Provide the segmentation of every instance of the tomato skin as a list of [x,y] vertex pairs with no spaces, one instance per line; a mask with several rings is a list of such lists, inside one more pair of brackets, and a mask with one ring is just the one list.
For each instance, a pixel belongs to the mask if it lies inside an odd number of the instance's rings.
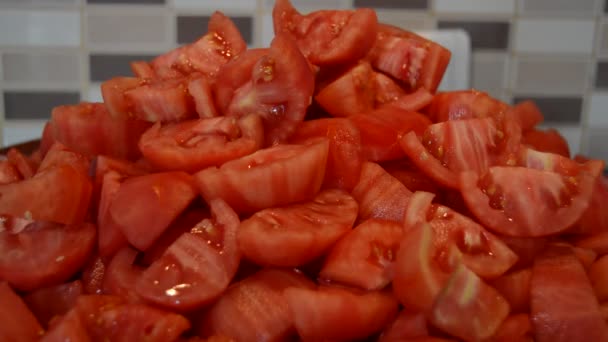
[[543,115],[539,108],[534,102],[530,100],[526,100],[519,103],[512,107],[512,115],[514,116],[524,132],[528,131],[533,130],[535,126],[542,122],[544,119]]
[[191,176],[183,172],[163,172],[129,178],[120,185],[111,202],[108,210],[114,223],[119,226],[127,241],[140,250],[144,250],[150,247],[169,225],[189,204],[196,196],[194,184]]
[[576,340],[601,341],[608,340],[608,325],[602,316],[598,301],[594,294],[593,289],[582,265],[572,254],[560,253],[559,254],[542,256],[537,259],[532,269],[531,292],[531,318],[536,341],[569,341]]
[[77,297],[83,294],[83,286],[80,280],[75,281],[39,289],[32,292],[23,297],[24,301],[43,326],[47,327],[53,318],[66,314],[75,305]]
[[324,109],[334,117],[346,117],[367,112],[372,110],[374,106],[374,98],[375,91],[373,82],[371,82],[373,76],[373,72],[370,64],[366,62],[357,64],[334,80],[320,89],[314,97],[315,101]]
[[360,294],[344,288],[322,287],[318,289],[288,288],[283,293],[287,299],[297,332],[304,341],[317,341],[321,340],[344,341],[362,339],[380,331],[385,325],[393,320],[398,311],[398,302],[387,292],[372,291]]
[[22,231],[16,234],[5,231],[0,233],[0,276],[16,288],[22,290],[32,290],[42,287],[52,285],[66,281],[82,267],[93,250],[95,241],[95,227],[88,223],[72,226],[65,226],[37,221],[29,225]]
[[190,120],[164,125],[156,124],[144,133],[139,143],[139,147],[145,158],[153,164],[158,170],[196,172],[210,166],[219,166],[226,162],[252,153],[261,148],[264,140],[262,122],[258,115],[248,115],[239,119],[224,117]]
[[501,294],[510,304],[511,313],[525,312],[529,312],[530,304],[530,291],[532,272],[531,268],[524,268],[526,269],[517,270],[503,275],[491,281],[491,285],[498,290]]
[[0,340],[5,341],[37,341],[42,333],[43,329],[21,298],[11,288],[6,281],[0,282],[0,301],[2,304],[0,307]]
[[388,173],[379,165],[375,163],[367,162],[363,164],[359,183],[355,187],[352,191],[352,194],[359,204],[359,218],[362,220],[370,218],[375,218],[402,222],[405,209],[411,193],[406,187],[395,178]]
[[396,255],[403,232],[402,225],[392,221],[372,219],[363,222],[349,232],[332,247],[319,274],[319,278],[329,281],[370,290],[380,290],[386,287],[392,280],[394,272],[394,263]]
[[[225,201],[238,213],[250,213],[270,207],[274,207],[311,199],[318,193],[323,181],[328,155],[329,141],[323,138],[308,143],[304,145],[280,145],[260,150],[250,155],[225,163],[220,168],[211,167],[196,173],[195,177],[201,193],[207,201],[217,198],[221,198]],[[292,177],[295,173],[299,177]]]
[[301,274],[294,271],[274,269],[264,269],[231,286],[209,310],[204,316],[203,322],[199,327],[204,336],[215,335],[222,335],[228,337],[233,341],[280,341],[288,338],[295,333],[286,297],[283,293],[285,289],[291,288],[314,289],[314,283]]
[[273,40],[269,49],[252,50],[224,66],[220,71],[223,76],[217,81],[215,89],[217,102],[223,114],[227,116],[241,117],[245,115],[258,114],[263,120],[266,147],[285,142],[294,132],[299,124],[303,121],[314,90],[314,77],[305,58],[298,49],[294,41],[284,35],[278,35]]
[[401,136],[410,132],[414,132],[419,137],[432,122],[425,116],[415,112],[409,112],[393,106],[385,106],[371,112],[357,115],[350,118],[360,130],[363,155],[368,161],[383,161],[397,159],[404,156],[404,152],[400,146],[399,141]]
[[11,148],[7,154],[7,158],[10,163],[14,166],[21,176],[22,179],[28,179],[32,177],[36,171],[35,166],[30,160],[19,151],[15,148]]
[[543,152],[547,152],[561,155],[570,158],[570,152],[568,143],[562,135],[556,129],[540,130],[534,129],[524,133],[522,143],[530,146],[536,150]]
[[237,232],[240,222],[235,212],[223,200],[217,199],[209,202],[213,219],[205,219],[188,233],[184,233],[171,244],[159,259],[153,262],[140,276],[135,287],[136,292],[146,300],[160,306],[180,311],[192,311],[212,302],[224,292],[232,280],[237,271],[240,259],[240,254],[237,244]]
[[260,211],[240,223],[238,239],[240,249],[245,257],[260,265],[267,265],[285,267],[295,267],[303,265],[319,257],[337,241],[351,230],[357,217],[358,206],[355,200],[346,192],[339,190],[327,190],[319,193],[312,201],[276,208],[268,208]]
[[569,232],[577,234],[593,235],[608,231],[608,212],[602,209],[608,198],[608,177],[601,175],[598,179],[594,188],[589,206],[575,226],[569,229]]

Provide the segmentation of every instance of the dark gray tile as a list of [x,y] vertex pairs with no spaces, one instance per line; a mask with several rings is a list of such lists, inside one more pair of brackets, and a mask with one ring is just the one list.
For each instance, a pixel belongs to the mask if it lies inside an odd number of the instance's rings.
[[545,118],[544,122],[548,124],[555,123],[580,123],[583,99],[580,97],[553,97],[527,96],[519,95],[514,98],[514,103],[518,103],[525,100],[532,100],[538,105]]
[[80,94],[76,92],[36,91],[5,91],[4,95],[5,115],[7,119],[46,119],[50,117],[51,111],[55,106],[67,104],[75,104],[80,102]]
[[87,3],[92,4],[165,4],[166,0],[87,0]]
[[440,21],[438,23],[438,27],[442,29],[461,28],[468,32],[471,38],[472,49],[499,49],[504,50],[508,49],[510,25],[508,22],[481,22],[449,21]]
[[393,8],[416,9],[428,9],[428,0],[354,0],[354,6],[357,7],[385,8]]
[[597,66],[596,75],[596,80],[595,84],[596,88],[604,89],[608,89],[608,62],[599,62]]
[[117,55],[95,54],[89,56],[90,80],[98,82],[106,80],[116,76],[131,76],[132,72],[130,66],[130,62],[134,61],[143,60],[150,61],[156,56],[152,55]]
[[[208,16],[177,16],[177,39],[179,44],[185,44],[193,42],[206,33],[208,24],[210,17]],[[236,25],[247,44],[251,44],[253,36],[253,18],[248,16],[230,16],[230,18]]]
[[606,1],[604,9],[604,13],[607,13],[608,15],[608,1]]

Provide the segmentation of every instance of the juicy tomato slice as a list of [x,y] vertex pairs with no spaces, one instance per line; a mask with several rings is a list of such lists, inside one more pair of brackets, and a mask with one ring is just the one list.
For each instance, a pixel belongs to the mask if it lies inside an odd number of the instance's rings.
[[129,89],[124,92],[124,98],[129,106],[131,115],[140,120],[155,122],[169,122],[192,118],[196,114],[192,97],[188,91],[188,81],[185,77],[180,79],[171,79],[148,82],[135,88]]
[[608,232],[603,232],[598,234],[592,235],[578,240],[575,244],[578,247],[590,249],[594,251],[599,255],[608,254]]
[[608,200],[608,178],[602,175],[600,176],[596,182],[588,209],[583,214],[577,224],[569,230],[569,232],[581,234],[593,235],[608,231],[608,211],[602,209]]
[[182,234],[165,252],[162,256],[146,269],[136,283],[136,291],[143,298],[158,305],[180,311],[189,311],[200,307],[213,301],[225,291],[235,274],[239,265],[240,255],[237,244],[237,232],[240,222],[238,217],[234,212],[224,201],[218,199],[209,202],[213,219],[204,219],[189,233]]
[[136,60],[138,61],[131,61],[129,64],[132,72],[136,77],[143,78],[155,78],[156,74],[151,65],[149,62],[141,60]]
[[608,300],[608,255],[604,255],[592,264],[588,271],[588,275],[594,290],[596,296],[600,302]]
[[547,152],[561,155],[570,158],[570,152],[568,143],[562,135],[557,130],[553,129],[543,130],[533,129],[524,133],[522,139],[522,143],[532,147],[536,150],[543,152]]
[[71,310],[52,324],[40,340],[42,342],[58,342],[73,341],[90,342],[92,341],[87,331],[84,322],[76,310]]
[[374,107],[375,94],[374,83],[371,81],[374,76],[371,66],[368,62],[362,62],[357,64],[318,90],[314,98],[317,103],[326,111],[334,117],[345,117],[371,111]]
[[289,288],[304,289],[314,289],[314,283],[300,273],[294,271],[273,269],[265,269],[234,284],[226,292],[206,313],[199,329],[203,331],[202,335],[207,336],[211,334],[229,337],[233,341],[253,341],[261,339],[267,341],[278,341],[285,340],[295,335],[295,331],[287,300],[283,291]]
[[491,285],[498,290],[501,294],[510,304],[511,313],[517,313],[521,312],[524,313],[529,312],[530,306],[530,291],[532,272],[531,268],[523,268],[503,275],[491,281]]
[[534,129],[534,127],[543,121],[544,117],[539,107],[534,103],[536,102],[530,100],[526,100],[516,104],[516,105],[511,108],[512,114],[514,116],[524,132]]
[[273,17],[274,31],[276,35],[287,33],[296,40],[300,49],[313,65],[330,65],[347,64],[360,59],[365,56],[374,44],[378,22],[375,11],[365,8],[354,10],[334,10],[316,11],[304,16],[297,11],[288,0],[280,0],[275,3],[273,11]]
[[561,253],[556,255],[546,255],[538,258],[534,264],[532,271],[531,288],[531,318],[536,341],[570,341],[574,340],[597,341],[608,340],[608,325],[601,314],[599,304],[589,280],[581,263],[570,253]]
[[219,117],[184,121],[177,123],[172,123],[162,126],[158,123],[144,133],[139,143],[140,148],[145,158],[159,170],[175,170],[191,172],[195,172],[210,166],[219,166],[226,162],[255,152],[262,146],[264,139],[262,121],[257,115],[249,115],[238,119],[227,117]]
[[200,190],[204,198],[208,201],[215,198],[221,198],[225,201],[238,213],[253,212],[264,209],[312,199],[318,193],[323,181],[328,155],[329,141],[323,138],[309,142],[304,145],[280,145],[260,150],[250,155],[225,163],[220,168],[211,167],[194,174]]
[[143,270],[134,265],[138,252],[130,247],[124,247],[115,254],[107,266],[104,275],[102,288],[104,294],[119,296],[125,299],[126,302],[133,303],[141,303],[142,299],[137,294],[133,286],[137,281]]
[[291,267],[301,266],[319,257],[339,239],[351,230],[358,214],[358,206],[355,200],[347,193],[341,190],[326,190],[318,194],[313,200],[288,206],[261,210],[242,222],[239,228],[238,240],[240,249],[245,257],[260,265]]
[[126,239],[134,246],[140,250],[144,250],[150,247],[154,242],[167,228],[170,224],[196,197],[196,190],[191,176],[183,172],[164,172],[132,177],[123,182],[113,197],[108,210],[114,223],[119,226]]
[[2,304],[0,307],[0,339],[3,341],[37,341],[40,337],[44,330],[39,323],[34,315],[29,309],[19,295],[17,295],[7,282],[3,281],[0,284],[0,301]]
[[214,101],[211,81],[206,78],[208,77],[200,76],[193,76],[188,84],[188,91],[194,100],[196,111],[201,118],[206,118],[215,117],[219,115]]
[[314,88],[314,77],[306,61],[293,41],[285,35],[279,35],[273,39],[269,49],[261,50],[254,50],[227,64],[221,69],[222,77],[218,79],[215,90],[216,94],[216,102],[221,106],[221,110],[225,115],[239,117],[250,114],[257,114],[263,119],[266,144],[271,145],[285,142],[303,120],[311,100]]
[[491,167],[487,173],[479,178],[470,172],[460,174],[461,192],[464,199],[472,213],[487,227],[502,234],[514,236],[541,236],[554,234],[562,231],[576,223],[589,205],[596,180],[599,175],[600,165],[590,163],[580,167],[578,174],[573,176],[565,176],[556,172],[519,167]]
[[126,91],[148,84],[150,80],[134,77],[114,77],[102,83],[100,87],[105,106],[110,114],[113,118],[126,118],[133,117],[133,113],[132,104],[128,102],[125,96]]
[[386,105],[396,107],[406,111],[415,112],[420,111],[431,103],[434,96],[431,92],[423,88],[420,88],[411,93],[402,95],[395,99],[394,101]]
[[370,218],[375,218],[402,222],[408,200],[412,193],[400,182],[383,169],[380,165],[371,162],[367,162],[363,164],[359,181],[352,191],[352,194],[359,204],[359,219],[364,220]]
[[374,219],[370,219],[363,222],[349,232],[332,247],[319,274],[319,278],[331,282],[339,283],[368,290],[380,290],[384,288],[392,281],[394,273],[394,263],[403,232],[403,226],[397,222]]
[[312,138],[326,136],[329,140],[329,144],[328,158],[326,167],[325,178],[323,185],[324,188],[336,188],[343,189],[348,191],[352,190],[359,180],[363,158],[361,151],[361,141],[359,129],[349,120],[341,118],[322,118],[303,122],[298,128],[294,135],[289,139],[293,143],[303,143]]
[[66,314],[75,304],[77,299],[83,292],[83,286],[80,280],[61,284],[36,290],[23,297],[27,305],[43,326],[47,327],[53,318]]
[[83,285],[84,293],[89,294],[94,294],[101,295],[103,292],[103,282],[107,266],[110,261],[108,257],[100,257],[99,255],[95,255],[89,259],[89,260],[84,266],[81,271],[81,280]]
[[247,46],[237,27],[231,19],[220,12],[215,11],[210,17],[207,29],[207,33],[195,42],[178,48],[168,52],[155,58],[151,63],[152,68],[159,77],[164,78],[171,78],[177,75],[186,75],[194,73],[201,73],[211,79],[216,78],[219,73],[221,66],[238,56],[246,50]]
[[384,163],[380,165],[392,176],[399,180],[405,187],[413,192],[418,191],[423,191],[435,193],[439,193],[439,186],[424,173],[420,170],[410,161],[406,158],[401,159]]
[[283,293],[287,299],[297,332],[303,340],[312,341],[328,340],[337,341],[348,341],[362,339],[381,331],[383,327],[392,321],[398,312],[398,303],[390,293],[377,291],[361,293],[344,288],[322,287],[318,289],[288,288]]
[[67,280],[82,267],[93,250],[95,242],[95,226],[87,223],[73,226],[66,226],[42,222],[35,222],[25,227],[25,229],[15,234],[8,231],[0,231],[0,277],[16,288],[22,290],[31,290],[56,284]]
[[36,169],[34,164],[30,161],[28,157],[24,156],[20,151],[12,147],[7,154],[7,158],[10,163],[14,166],[21,176],[22,179],[27,179],[32,177],[35,173]]
[[55,107],[52,112],[50,121],[53,133],[54,139],[62,143],[73,151],[87,155],[105,155],[116,158],[135,159],[141,155],[137,144],[142,133],[151,125],[147,122],[130,118],[111,117],[105,106],[101,103],[81,103],[77,105],[68,105]]
[[109,211],[110,206],[114,199],[120,187],[121,182],[124,180],[124,176],[115,171],[111,170],[104,174],[100,192],[100,197],[98,209],[97,223],[98,233],[98,251],[101,256],[109,256],[113,255],[122,247],[126,246],[128,243],[120,227],[114,220]]
[[18,170],[13,163],[12,163],[8,159],[0,161],[0,185],[12,183],[19,181],[23,179],[21,174]]
[[417,136],[421,136],[427,127],[431,125],[431,121],[425,116],[419,113],[413,112],[409,112],[393,106],[385,106],[368,113],[360,114],[348,118],[353,121],[360,131],[363,155],[368,161],[383,161],[397,159],[404,156],[404,152],[400,146],[399,141],[401,136],[410,132],[414,132]]
[[530,315],[526,313],[522,313],[520,314],[512,314],[508,316],[497,330],[494,335],[484,341],[491,342],[528,342],[533,341],[533,333]]
[[[450,276],[444,288],[438,295],[434,303],[430,319],[433,324],[440,329],[452,335],[468,341],[475,341],[482,340],[491,336],[496,332],[509,313],[509,304],[494,288],[488,285],[462,263]],[[463,320],[463,317],[475,317],[472,319]]]
[[510,109],[508,105],[498,100],[493,98],[484,92],[472,89],[472,90],[453,91],[440,93],[435,96],[431,104],[428,108],[428,116],[435,122],[442,122],[452,120],[457,120],[489,117],[498,118],[505,116]]
[[70,165],[62,165],[39,172],[33,178],[0,186],[0,213],[21,217],[26,217],[38,220],[69,224],[83,222],[87,214],[92,191],[92,185],[88,176]]
[[385,342],[402,341],[406,340],[411,341],[418,338],[427,337],[429,333],[427,325],[427,319],[423,313],[416,313],[403,309],[392,323],[385,328],[378,340],[378,342]]
[[413,33],[390,25],[379,24],[376,40],[369,57],[373,66],[377,69],[401,81],[410,89],[424,88],[433,93],[436,91],[447,68],[451,55],[450,51],[438,44]]

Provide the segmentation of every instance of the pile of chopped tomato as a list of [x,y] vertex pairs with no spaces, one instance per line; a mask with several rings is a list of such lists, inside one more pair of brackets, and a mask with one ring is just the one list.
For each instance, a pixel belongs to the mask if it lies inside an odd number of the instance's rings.
[[286,0],[276,0],[273,16],[276,36],[269,47],[249,50],[232,20],[218,12],[211,17],[207,35],[147,62],[133,61],[133,76],[117,77],[102,83],[104,103],[85,103],[55,107],[44,130],[39,150],[29,156],[13,149],[0,162],[0,341],[447,341],[608,341],[608,212],[601,207],[608,202],[608,181],[602,174],[603,162],[579,156],[571,158],[566,142],[557,132],[537,128],[544,116],[531,101],[511,106],[476,90],[436,93],[451,52],[413,33],[379,23],[373,9],[330,10],[301,14]]

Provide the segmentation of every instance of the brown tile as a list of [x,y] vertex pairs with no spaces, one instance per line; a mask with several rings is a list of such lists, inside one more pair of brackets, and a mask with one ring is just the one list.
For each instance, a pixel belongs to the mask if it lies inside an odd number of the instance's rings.
[[68,53],[34,52],[20,53],[22,52],[11,53],[7,52],[2,55],[3,80],[10,82],[79,82],[80,69],[80,65],[78,53]]
[[4,91],[5,118],[10,119],[44,119],[49,118],[52,108],[59,105],[70,104],[74,104],[80,102],[80,95],[78,92],[42,91]]
[[608,162],[608,128],[591,128],[587,135],[588,142],[586,154],[590,157],[594,158],[601,159]]
[[499,21],[495,22],[460,21],[459,21],[441,20],[437,23],[440,29],[461,28],[468,32],[471,38],[472,49],[495,49],[504,50],[508,48],[509,42],[509,36],[510,24],[507,22],[503,22]]
[[520,0],[519,10],[523,15],[530,14],[542,14],[549,15],[553,14],[564,15],[571,15],[569,16],[577,15],[592,16],[596,9],[597,0]]
[[[190,43],[196,40],[207,32],[207,28],[210,17],[208,16],[177,16],[177,42],[180,44]],[[253,18],[248,16],[230,16],[230,18],[236,25],[247,44],[251,44],[253,39]]]
[[116,76],[129,76],[133,74],[130,67],[130,62],[140,60],[150,60],[154,58],[154,55],[118,55],[94,54],[89,56],[89,64],[90,70],[89,75],[91,81],[100,82]]
[[544,115],[545,119],[545,123],[549,124],[553,123],[574,124],[580,123],[583,99],[580,97],[558,97],[532,96],[518,95],[514,97],[513,103],[518,103],[525,100],[531,100],[536,103]]
[[597,66],[596,75],[596,80],[595,84],[596,88],[601,89],[608,89],[608,62],[599,62]]
[[520,56],[515,58],[514,67],[515,71],[513,81],[512,88],[522,93],[530,93],[542,89],[543,93],[548,94],[583,94],[590,83],[588,75],[589,75],[590,61],[586,58],[546,56],[537,55],[539,56]]
[[357,7],[387,8],[393,8],[397,9],[401,8],[406,9],[426,9],[429,7],[428,0],[354,0],[354,6]]
[[109,9],[97,7],[93,10],[88,11],[86,23],[86,35],[88,43],[97,48],[104,47],[121,47],[121,50],[130,49],[139,49],[143,47],[165,48],[173,39],[168,31],[170,18],[164,11],[151,7],[147,7],[143,10],[132,8],[122,11],[116,11],[116,8],[108,5]]
[[485,91],[488,89],[503,90],[506,86],[505,80],[507,73],[508,57],[507,53],[499,52],[487,52],[481,51],[473,53],[472,58],[472,69],[471,73],[472,79],[472,87],[478,89]]

